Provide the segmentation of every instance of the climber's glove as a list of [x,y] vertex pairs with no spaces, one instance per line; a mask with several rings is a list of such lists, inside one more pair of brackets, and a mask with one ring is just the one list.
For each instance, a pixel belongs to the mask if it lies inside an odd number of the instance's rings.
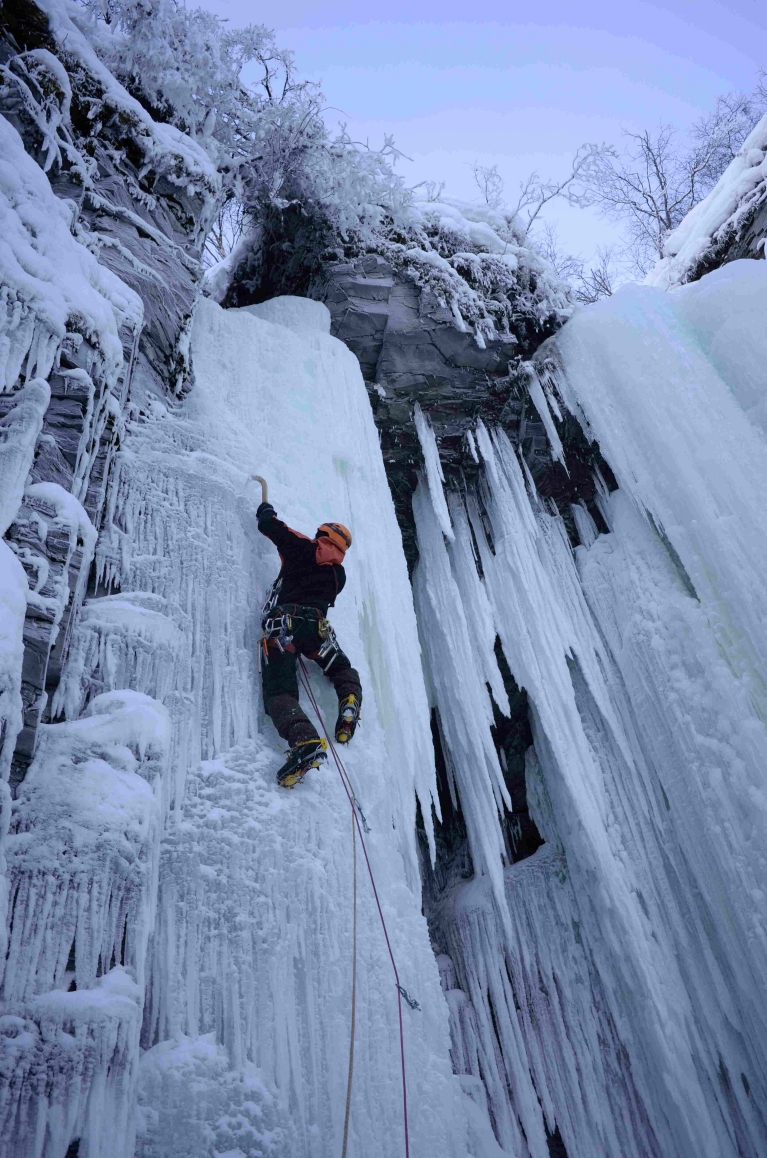
[[276,512],[273,506],[268,502],[262,502],[258,507],[256,513],[257,518],[259,521],[276,517]]

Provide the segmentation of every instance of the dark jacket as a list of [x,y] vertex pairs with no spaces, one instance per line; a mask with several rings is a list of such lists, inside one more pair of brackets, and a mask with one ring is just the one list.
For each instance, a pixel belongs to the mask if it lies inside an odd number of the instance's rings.
[[279,577],[282,581],[278,599],[279,606],[295,604],[317,608],[324,616],[346,583],[344,567],[340,562],[317,563],[318,540],[309,538],[291,529],[277,517],[273,507],[268,503],[262,503],[257,510],[258,530],[274,543],[280,555],[282,565]]

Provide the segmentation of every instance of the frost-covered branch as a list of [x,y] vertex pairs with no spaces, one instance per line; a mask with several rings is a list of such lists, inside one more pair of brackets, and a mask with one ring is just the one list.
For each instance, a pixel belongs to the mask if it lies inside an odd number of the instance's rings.
[[590,304],[613,294],[621,281],[621,266],[614,246],[598,247],[595,259],[588,264],[584,263],[574,284],[574,299],[581,304]]
[[[224,175],[221,204],[207,246],[208,257],[217,261],[229,253],[241,234],[242,221],[254,226],[290,208],[324,223],[322,228],[343,238],[368,236],[386,218],[401,219],[409,196],[393,167],[401,155],[389,136],[378,149],[351,139],[343,124],[334,136],[326,127],[324,97],[317,83],[298,77],[293,54],[277,45],[273,33],[261,24],[230,31],[224,21],[201,9],[188,9],[177,0],[83,0],[85,25],[97,52],[125,87],[158,119],[169,123],[199,141]],[[242,220],[233,230],[232,203],[242,207]],[[246,85],[242,75],[246,64],[257,73],[253,82]]]
[[[585,143],[578,148],[572,160],[567,175],[557,180],[543,179],[536,170],[519,184],[519,193],[515,205],[507,205],[507,212],[521,222],[525,234],[529,234],[545,207],[553,200],[561,198],[571,205],[582,207],[592,204],[592,196],[588,188],[590,179],[601,158],[610,155],[612,150],[605,144]],[[474,180],[486,205],[493,209],[500,209],[504,204],[505,183],[496,165],[484,166],[475,161],[472,168]]]
[[579,147],[574,156],[567,175],[559,180],[542,180],[535,171],[520,186],[520,194],[512,212],[525,222],[525,230],[528,234],[546,205],[556,198],[563,198],[570,206],[585,207],[593,203],[593,197],[590,191],[590,180],[599,165],[612,154],[612,148],[604,144],[586,143]]
[[223,260],[234,250],[249,227],[249,218],[245,211],[241,202],[232,196],[219,210],[213,221],[205,243],[203,258],[206,265],[215,264]]
[[616,246],[598,247],[595,257],[590,261],[570,253],[563,247],[555,227],[547,222],[535,239],[536,248],[562,279],[570,286],[573,300],[580,304],[590,304],[602,298],[610,296],[621,283],[627,279],[628,270]]
[[472,166],[474,181],[481,193],[484,201],[490,208],[499,209],[502,203],[505,184],[503,178],[498,171],[497,163],[491,166],[482,166],[476,160]]

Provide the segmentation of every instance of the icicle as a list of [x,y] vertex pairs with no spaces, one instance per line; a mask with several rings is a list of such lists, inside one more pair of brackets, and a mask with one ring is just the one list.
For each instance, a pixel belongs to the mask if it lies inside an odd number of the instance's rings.
[[531,399],[544,425],[553,456],[565,466],[564,452],[558,432],[551,413],[551,408],[556,406],[557,414],[561,419],[556,402],[545,392],[534,363],[526,362],[521,365],[526,374],[528,387]]
[[465,564],[465,553],[459,557],[464,564],[461,572],[464,586],[462,591],[454,578],[441,527],[428,493],[421,483],[412,501],[419,543],[419,561],[414,577],[414,593],[423,647],[440,714],[441,725],[449,749],[470,836],[473,855],[481,869],[489,875],[503,905],[502,864],[504,849],[497,810],[510,803],[490,731],[494,719],[483,676],[490,667],[487,623],[479,639],[474,637],[465,606],[466,596],[471,595],[474,616],[482,617],[482,592],[476,570],[472,567],[475,592],[467,591],[473,577]]
[[580,541],[583,546],[588,549],[593,543],[599,534],[598,530],[591,515],[584,505],[579,503],[571,505],[571,510]]
[[25,484],[33,458],[35,445],[41,431],[44,415],[50,400],[50,390],[48,384],[39,378],[28,382],[17,394],[15,405],[2,421],[2,427],[6,437],[0,448],[0,491],[2,498],[0,509],[0,533],[4,534],[16,516],[22,499]]
[[455,537],[443,489],[444,478],[435,435],[427,417],[423,413],[417,402],[414,409],[414,420],[424,458],[428,486],[433,506],[443,533],[451,543]]
[[128,593],[88,601],[82,608],[70,650],[69,660],[53,699],[52,712],[55,716],[63,713],[68,719],[76,718],[93,689],[108,691],[132,685],[139,691],[163,702],[169,699],[176,686],[175,669],[183,643],[183,633],[164,612],[166,602],[158,596],[143,592]]

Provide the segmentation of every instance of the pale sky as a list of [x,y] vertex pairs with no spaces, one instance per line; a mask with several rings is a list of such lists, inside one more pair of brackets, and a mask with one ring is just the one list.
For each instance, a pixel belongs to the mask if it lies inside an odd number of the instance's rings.
[[[472,175],[472,164],[499,165],[512,201],[518,182],[534,169],[553,178],[565,173],[570,156],[584,140],[620,144],[621,130],[656,126],[661,120],[685,126],[709,109],[722,91],[753,88],[760,63],[767,65],[767,3],[763,0],[669,0],[616,2],[549,0],[528,4],[482,0],[463,5],[451,0],[399,0],[376,6],[343,0],[320,3],[286,0],[278,5],[242,0],[206,0],[203,6],[230,20],[232,27],[261,22],[274,29],[281,45],[294,50],[301,75],[322,82],[332,121],[345,120],[353,137],[379,144],[385,132],[393,133],[398,147],[411,158],[399,167],[409,185],[426,179],[446,182],[445,193],[470,200],[479,197]],[[592,213],[563,206],[549,215],[569,248],[586,256],[616,236],[615,228]]]

